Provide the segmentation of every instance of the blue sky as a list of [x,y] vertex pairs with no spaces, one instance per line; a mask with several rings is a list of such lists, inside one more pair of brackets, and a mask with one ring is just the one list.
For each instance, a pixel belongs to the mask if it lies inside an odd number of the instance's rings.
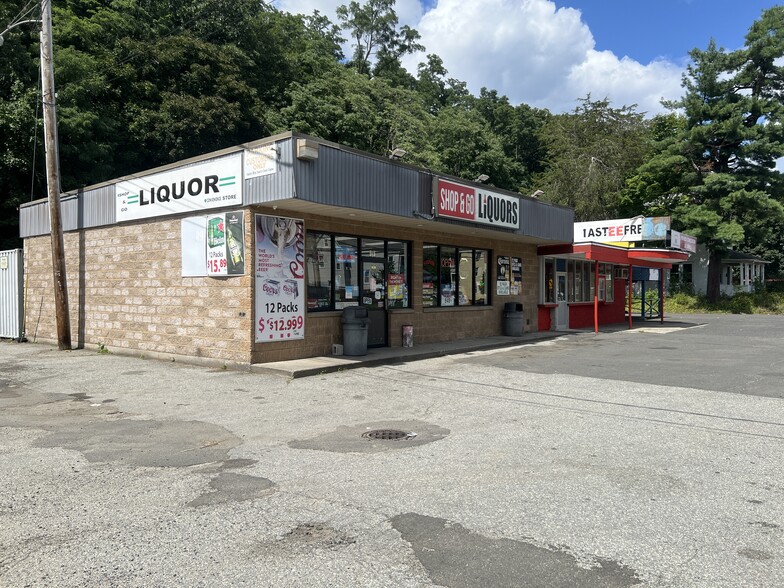
[[746,32],[752,23],[759,18],[763,10],[775,6],[777,2],[757,0],[558,0],[554,3],[559,7],[567,6],[579,9],[582,14],[582,19],[589,27],[595,39],[597,50],[610,50],[620,57],[626,55],[638,61],[646,63],[661,57],[677,62],[685,57],[692,48],[706,48],[711,38],[715,38],[717,44],[728,49],[737,49],[743,45]]
[[[477,94],[483,86],[508,96],[512,104],[525,103],[554,112],[571,111],[588,93],[595,99],[608,98],[615,107],[636,104],[639,111],[650,115],[664,111],[660,101],[678,99],[682,94],[681,80],[688,61],[688,52],[694,48],[705,49],[712,36],[719,45],[731,50],[743,47],[745,34],[764,9],[775,6],[776,2],[757,0],[397,0],[395,8],[401,22],[419,30],[426,52],[441,56],[450,76],[466,82],[470,91]],[[283,10],[308,14],[317,9],[337,22],[334,9],[349,0],[274,0],[274,5]],[[415,74],[419,63],[427,59],[424,53],[406,57],[403,65]],[[346,45],[345,54],[351,54],[351,48]]]

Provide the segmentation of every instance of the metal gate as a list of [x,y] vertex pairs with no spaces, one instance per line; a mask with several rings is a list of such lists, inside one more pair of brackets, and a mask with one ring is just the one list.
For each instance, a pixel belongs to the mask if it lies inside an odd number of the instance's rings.
[[21,249],[0,251],[0,337],[6,338],[21,339],[23,335],[24,288],[23,283],[23,253]]

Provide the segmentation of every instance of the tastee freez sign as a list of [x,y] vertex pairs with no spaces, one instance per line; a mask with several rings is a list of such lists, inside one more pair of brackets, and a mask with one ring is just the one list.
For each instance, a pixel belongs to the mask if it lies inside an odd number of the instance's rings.
[[189,213],[208,209],[242,205],[242,156],[236,155],[192,166],[121,182],[116,185],[116,218],[118,222],[182,213]]
[[436,185],[436,210],[438,216],[500,227],[517,229],[520,225],[520,201],[518,197],[502,194],[479,188],[467,186],[438,178]]
[[664,240],[670,225],[670,217],[636,217],[634,218],[584,222],[574,223],[574,242],[627,242],[649,240]]

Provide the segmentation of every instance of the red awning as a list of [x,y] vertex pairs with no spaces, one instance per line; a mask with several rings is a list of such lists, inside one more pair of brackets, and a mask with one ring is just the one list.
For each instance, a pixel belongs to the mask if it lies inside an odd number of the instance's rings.
[[681,251],[666,249],[630,248],[594,243],[576,243],[572,244],[548,245],[538,247],[538,254],[588,259],[605,263],[667,269],[676,264],[688,260],[689,254]]

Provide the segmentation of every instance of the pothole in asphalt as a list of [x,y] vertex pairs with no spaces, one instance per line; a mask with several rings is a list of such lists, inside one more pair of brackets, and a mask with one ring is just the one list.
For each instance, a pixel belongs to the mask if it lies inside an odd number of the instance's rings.
[[403,449],[422,445],[443,439],[450,433],[448,429],[419,420],[407,421],[386,421],[339,427],[335,430],[304,440],[294,440],[287,443],[291,448],[317,450],[344,453],[371,453]]
[[275,485],[272,481],[265,478],[249,475],[223,472],[210,481],[210,486],[215,491],[206,493],[189,502],[188,506],[195,507],[225,503],[246,501],[270,495],[274,491]]
[[123,419],[106,422],[81,420],[65,425],[36,443],[36,447],[57,447],[79,451],[91,462],[118,462],[136,466],[163,467],[182,467],[227,460],[229,450],[241,444],[241,439],[220,426],[200,421],[168,421]]
[[345,533],[323,524],[317,524],[310,523],[297,526],[281,538],[279,542],[294,545],[320,547],[321,548],[334,548],[355,543],[356,539]]
[[18,391],[14,390],[15,386],[7,380],[0,380],[0,399],[18,398],[22,395]]
[[456,523],[451,523],[443,519],[411,513],[398,515],[391,520],[391,524],[410,545],[434,584],[450,588],[473,588],[479,586],[492,586],[496,588],[516,588],[521,586],[559,588],[625,588],[639,585],[641,580],[633,569],[614,561],[601,558],[593,558],[594,566],[588,568],[578,562],[573,555],[561,549],[548,549],[521,541],[489,538],[473,532]]
[[773,558],[772,554],[766,551],[753,549],[740,549],[737,553],[743,557],[751,560],[762,561],[769,560]]
[[72,393],[67,395],[74,399],[74,401],[85,401],[93,398],[92,397],[86,393],[82,392],[83,393]]

